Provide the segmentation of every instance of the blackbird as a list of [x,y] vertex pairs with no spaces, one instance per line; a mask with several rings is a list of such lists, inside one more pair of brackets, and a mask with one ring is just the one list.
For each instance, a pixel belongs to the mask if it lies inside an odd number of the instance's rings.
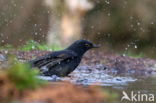
[[89,41],[85,40],[78,40],[76,41],[68,47],[66,49],[59,51],[55,51],[46,55],[40,57],[30,61],[32,67],[38,67],[42,74],[46,76],[56,75],[57,76],[62,77],[66,76],[70,73],[75,70],[75,68],[79,65],[83,55],[86,51],[92,48],[97,48],[100,46],[94,44]]

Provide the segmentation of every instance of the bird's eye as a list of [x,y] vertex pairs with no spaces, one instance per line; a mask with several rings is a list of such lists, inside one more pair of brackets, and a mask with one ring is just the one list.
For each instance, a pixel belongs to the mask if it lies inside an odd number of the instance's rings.
[[90,45],[89,44],[85,44],[86,47],[90,47]]

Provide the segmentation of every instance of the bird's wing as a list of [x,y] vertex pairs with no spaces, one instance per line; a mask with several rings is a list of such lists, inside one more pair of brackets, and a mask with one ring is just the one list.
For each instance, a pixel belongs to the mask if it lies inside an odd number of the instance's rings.
[[61,51],[53,52],[47,55],[43,56],[31,61],[31,64],[35,67],[39,67],[40,68],[47,65],[47,64],[51,64],[49,65],[53,66],[60,63],[65,60],[70,59],[72,59],[78,56],[77,55],[75,52],[67,50],[63,50],[65,51]]

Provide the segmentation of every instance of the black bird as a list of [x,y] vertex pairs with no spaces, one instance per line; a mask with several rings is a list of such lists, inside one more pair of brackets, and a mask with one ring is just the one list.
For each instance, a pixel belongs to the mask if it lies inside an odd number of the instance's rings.
[[38,67],[42,73],[43,74],[47,76],[56,75],[60,77],[66,76],[70,73],[75,70],[75,69],[79,64],[81,60],[84,53],[88,50],[92,48],[96,48],[100,46],[94,44],[89,41],[85,40],[78,40],[76,41],[68,47],[65,49],[60,51],[56,51],[43,56],[31,61],[30,62],[33,68],[34,67]]

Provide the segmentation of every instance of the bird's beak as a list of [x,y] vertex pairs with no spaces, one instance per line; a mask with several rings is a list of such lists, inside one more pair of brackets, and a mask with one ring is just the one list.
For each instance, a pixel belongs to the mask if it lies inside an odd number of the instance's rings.
[[102,46],[98,44],[97,46],[97,44],[93,44],[93,48],[98,48]]

